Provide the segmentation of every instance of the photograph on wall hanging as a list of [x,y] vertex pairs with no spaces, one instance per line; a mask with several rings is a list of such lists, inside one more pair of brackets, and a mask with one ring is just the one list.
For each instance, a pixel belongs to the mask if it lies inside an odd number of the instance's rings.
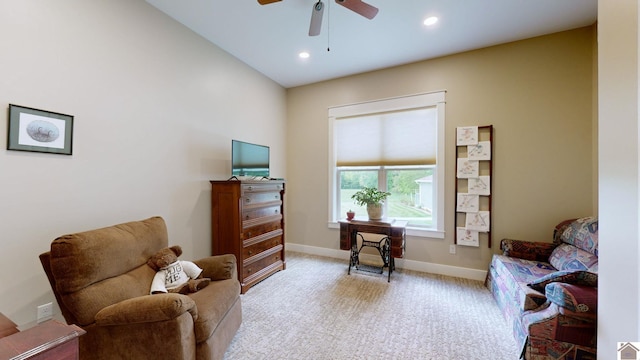
[[487,196],[490,195],[490,176],[479,176],[476,178],[468,178],[468,194],[475,194]]
[[470,126],[468,127],[457,127],[457,139],[456,144],[457,146],[466,145],[474,145],[478,143],[478,126]]
[[457,243],[458,245],[479,247],[479,235],[478,231],[469,230],[463,227],[457,227]]
[[468,159],[472,160],[491,160],[491,145],[490,141],[481,141],[476,144],[467,146]]
[[467,158],[459,158],[457,161],[458,166],[457,167],[457,178],[475,178],[479,176],[479,162],[476,160],[470,160]]
[[457,196],[458,196],[457,207],[456,211],[461,212],[475,212],[479,211],[479,195],[475,194],[462,193],[458,193]]
[[479,211],[475,213],[466,213],[466,219],[465,228],[478,231],[485,232],[489,231],[490,227],[490,222],[489,211]]
[[7,150],[25,151],[71,155],[72,151],[73,116],[59,113],[10,104],[9,109],[8,135]]

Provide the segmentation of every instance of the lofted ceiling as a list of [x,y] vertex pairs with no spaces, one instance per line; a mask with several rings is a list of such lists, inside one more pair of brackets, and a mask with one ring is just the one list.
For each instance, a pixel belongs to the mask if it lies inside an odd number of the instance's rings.
[[[364,0],[379,9],[377,16],[370,20],[353,12],[331,0],[323,0],[325,7],[320,35],[312,37],[308,36],[312,9],[317,0],[285,0],[262,6],[255,0],[146,0],[147,2],[284,87],[288,88],[359,73],[395,66],[590,25],[597,21],[597,0]],[[423,25],[423,19],[436,15],[440,21],[429,27]],[[310,57],[302,59],[297,54],[307,51]]]

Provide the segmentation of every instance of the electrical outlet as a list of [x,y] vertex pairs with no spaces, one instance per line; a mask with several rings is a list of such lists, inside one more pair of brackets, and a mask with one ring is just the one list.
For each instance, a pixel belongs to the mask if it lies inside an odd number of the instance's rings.
[[37,307],[37,323],[38,323],[51,319],[53,316],[53,306],[51,302],[50,303],[44,304]]
[[454,244],[450,244],[449,253],[452,254],[456,254],[456,245]]

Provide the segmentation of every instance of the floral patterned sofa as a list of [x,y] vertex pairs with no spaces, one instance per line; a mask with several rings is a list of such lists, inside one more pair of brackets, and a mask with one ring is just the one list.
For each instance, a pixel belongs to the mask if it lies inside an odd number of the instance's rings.
[[598,221],[595,216],[563,221],[555,227],[553,243],[530,242],[520,240],[504,239],[501,243],[502,255],[497,254],[493,256],[487,277],[487,284],[507,321],[512,327],[513,334],[521,349],[521,358],[538,360],[547,359],[577,360],[596,359],[598,240]]

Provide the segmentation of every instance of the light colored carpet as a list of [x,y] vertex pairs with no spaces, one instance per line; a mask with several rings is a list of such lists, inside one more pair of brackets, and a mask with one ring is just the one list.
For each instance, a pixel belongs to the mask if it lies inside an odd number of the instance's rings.
[[480,359],[518,359],[518,350],[510,331],[490,293],[481,282],[399,269],[392,274],[391,283],[387,283],[387,272],[381,275],[352,270],[351,276],[347,274],[348,265],[346,261],[291,252],[287,252],[287,269],[271,276],[242,295],[243,323],[226,353],[225,360],[246,359],[311,359],[315,360],[334,359]]

